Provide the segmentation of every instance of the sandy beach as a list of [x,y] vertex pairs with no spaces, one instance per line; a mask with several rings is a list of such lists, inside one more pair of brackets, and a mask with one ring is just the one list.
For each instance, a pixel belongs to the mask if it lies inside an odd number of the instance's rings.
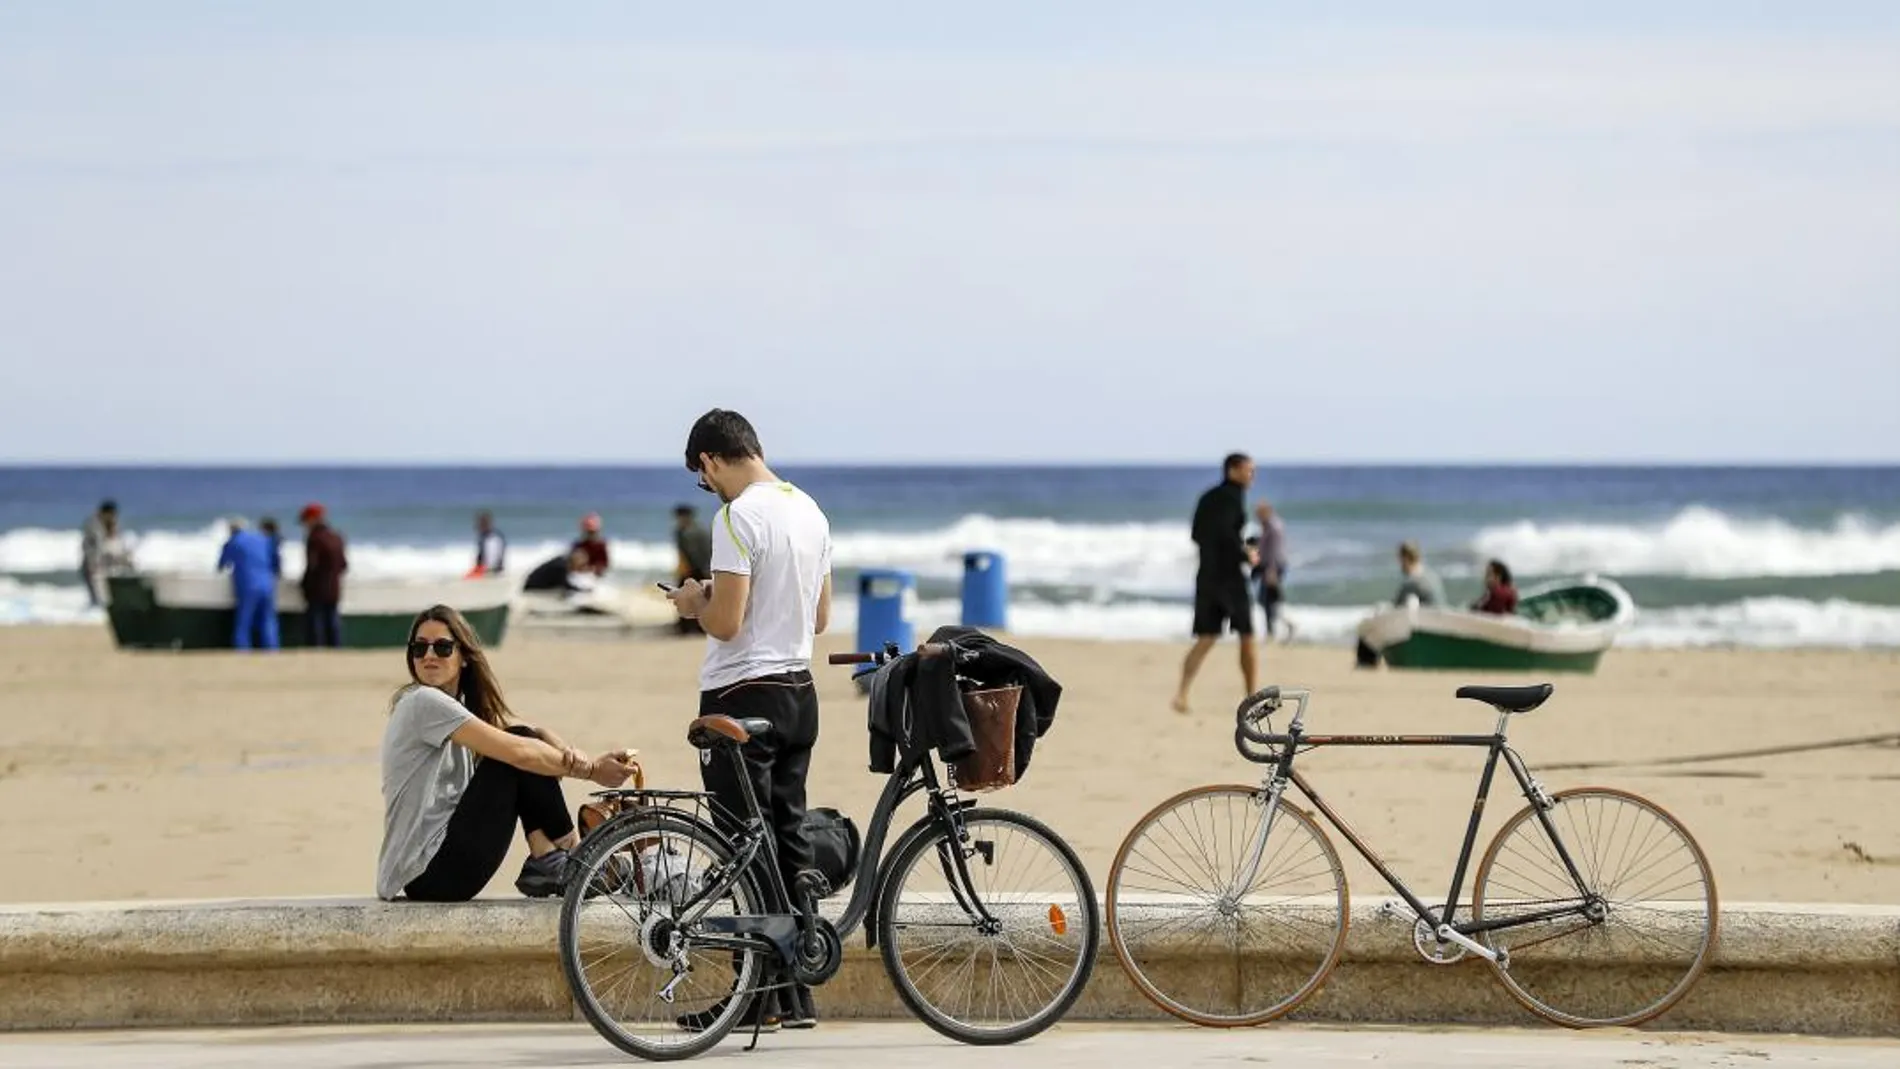
[[[11,902],[296,895],[371,895],[381,824],[377,753],[389,693],[404,679],[399,651],[282,653],[274,655],[121,653],[102,627],[0,628],[0,852],[0,900]],[[1641,768],[1645,761],[1900,731],[1900,653],[1614,650],[1595,677],[1557,677],[1553,701],[1513,723],[1512,740],[1534,770],[1560,763],[1615,761],[1628,766],[1542,772],[1550,788],[1599,783],[1634,789],[1673,811],[1696,835],[1714,865],[1721,897],[1735,901],[1900,903],[1900,747],[1891,744]],[[1122,835],[1153,804],[1187,785],[1258,778],[1231,748],[1232,710],[1241,689],[1231,641],[1216,650],[1197,685],[1191,716],[1167,709],[1185,643],[1128,643],[1018,638],[1066,688],[1054,729],[1039,744],[1025,783],[991,797],[1044,818],[1077,846],[1099,887]],[[494,655],[515,710],[587,749],[638,746],[652,785],[698,786],[696,755],[684,742],[701,642],[577,640],[516,632]],[[1443,894],[1482,758],[1476,751],[1355,750],[1313,754],[1303,766],[1332,803],[1423,893]],[[1520,677],[1352,671],[1350,649],[1294,646],[1266,650],[1262,681],[1313,687],[1309,725],[1328,731],[1485,731],[1490,710],[1451,698],[1457,684]],[[820,667],[824,721],[810,799],[867,819],[882,778],[868,773],[864,710],[845,669]],[[1375,874],[1337,839],[1356,896],[1387,894]],[[1486,837],[1519,805],[1506,779],[1487,810]],[[520,846],[486,893],[512,897]],[[848,649],[849,635],[821,638],[821,652]],[[570,802],[584,800],[588,787],[569,781]]]

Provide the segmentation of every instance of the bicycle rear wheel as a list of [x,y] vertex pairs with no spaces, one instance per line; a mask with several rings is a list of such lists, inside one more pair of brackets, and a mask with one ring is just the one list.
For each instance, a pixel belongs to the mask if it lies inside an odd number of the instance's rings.
[[[760,951],[705,947],[693,941],[702,924],[675,925],[678,909],[730,862],[731,850],[723,838],[699,824],[661,809],[616,817],[590,834],[577,852],[560,917],[559,946],[564,975],[583,1015],[599,1034],[624,1052],[652,1060],[688,1058],[713,1047],[727,1034],[756,997],[766,959]],[[751,873],[743,873],[712,904],[705,917],[761,914],[763,898]]]
[[1133,827],[1117,853],[1107,882],[1106,911],[1110,942],[1133,984],[1153,1003],[1180,1019],[1212,1028],[1257,1025],[1288,1013],[1317,991],[1335,966],[1344,947],[1348,923],[1348,892],[1345,874],[1333,845],[1310,817],[1281,799],[1251,880],[1242,888],[1266,814],[1267,793],[1257,786],[1221,785],[1195,788],[1163,801]]
[[[1008,1044],[1036,1035],[1061,1018],[1083,990],[1098,952],[1101,926],[1093,890],[1084,866],[1069,846],[1042,822],[1012,811],[975,808],[961,817],[968,840],[956,843],[934,819],[916,825],[891,854],[890,876],[880,893],[878,933],[884,965],[901,999],[913,1013],[940,1034],[974,1045]],[[956,854],[961,852],[977,902],[971,903],[956,869]],[[984,921],[973,908],[978,902],[994,923]]]
[[[1487,945],[1508,951],[1508,965],[1492,967],[1511,994],[1536,1015],[1568,1027],[1630,1026],[1655,1018],[1683,998],[1705,969],[1715,947],[1718,906],[1713,875],[1699,844],[1673,816],[1637,794],[1606,788],[1583,788],[1556,793],[1548,817],[1555,841],[1534,806],[1526,806],[1502,827],[1484,855],[1474,884],[1473,920],[1489,920],[1553,910],[1566,911],[1543,921],[1489,931],[1479,936]],[[1581,888],[1564,861],[1567,854],[1582,878]]]

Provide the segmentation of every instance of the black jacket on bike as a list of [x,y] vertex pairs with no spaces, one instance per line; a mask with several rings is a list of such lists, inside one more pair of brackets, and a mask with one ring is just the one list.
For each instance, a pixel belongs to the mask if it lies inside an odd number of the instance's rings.
[[1022,685],[1023,693],[1017,709],[1015,731],[1016,778],[1020,778],[1028,766],[1034,741],[1051,728],[1062,688],[1031,656],[974,628],[943,626],[931,634],[927,643],[946,643],[975,656],[959,665],[956,658],[921,658],[914,652],[900,656],[878,669],[872,679],[868,708],[871,772],[888,774],[896,770],[898,753],[908,754],[934,747],[945,762],[954,762],[976,750],[970,724],[962,704],[959,675],[981,688]]

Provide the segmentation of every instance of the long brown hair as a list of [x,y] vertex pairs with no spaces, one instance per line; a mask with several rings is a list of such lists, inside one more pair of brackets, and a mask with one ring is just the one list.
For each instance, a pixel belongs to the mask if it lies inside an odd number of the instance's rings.
[[[478,718],[495,727],[505,729],[514,717],[503,697],[499,684],[473,629],[458,610],[443,604],[437,604],[419,614],[412,623],[404,650],[406,668],[413,684],[423,685],[417,675],[415,661],[408,653],[408,643],[414,642],[421,626],[427,621],[437,621],[447,627],[461,654],[463,667],[455,686],[455,697]],[[404,692],[411,688],[405,686],[392,698],[391,709]]]

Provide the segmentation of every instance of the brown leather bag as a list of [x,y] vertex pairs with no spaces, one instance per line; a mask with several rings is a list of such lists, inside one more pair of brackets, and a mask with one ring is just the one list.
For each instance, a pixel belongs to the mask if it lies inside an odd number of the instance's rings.
[[1013,785],[1016,781],[1016,718],[1023,688],[1019,684],[997,688],[962,691],[960,698],[970,724],[975,751],[954,763],[956,785],[961,790],[981,793]]
[[[626,809],[634,807],[634,800],[619,796],[610,796],[583,803],[578,808],[576,824],[583,839],[599,826]],[[642,790],[645,786],[643,769],[637,761],[629,762],[633,768],[629,781],[631,787],[623,785],[622,790]]]
[[[641,806],[641,798],[615,795],[589,801],[579,806],[576,823],[583,840],[593,831],[614,817]],[[659,845],[661,841],[658,837],[643,837],[632,840],[619,852],[626,855],[626,867],[638,891],[643,894],[649,892],[640,860],[649,849]],[[641,790],[645,788],[644,772],[638,762],[630,762],[633,770],[628,782],[631,786],[623,785],[622,790]]]

